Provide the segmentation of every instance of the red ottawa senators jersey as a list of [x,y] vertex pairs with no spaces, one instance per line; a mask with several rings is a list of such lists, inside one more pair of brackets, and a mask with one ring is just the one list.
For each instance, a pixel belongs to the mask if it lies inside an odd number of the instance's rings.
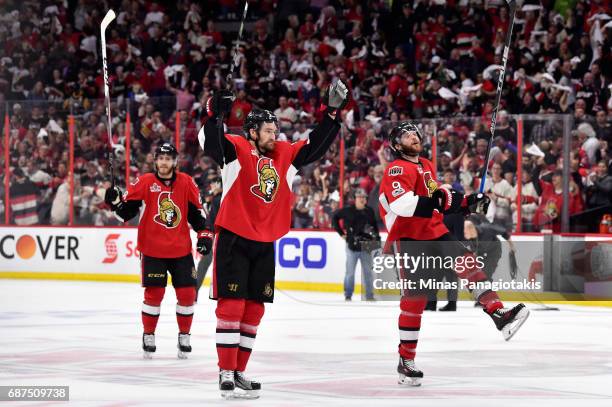
[[189,202],[201,211],[202,205],[199,190],[193,178],[186,174],[177,172],[175,180],[167,185],[165,181],[160,179],[153,173],[148,173],[138,178],[129,185],[123,197],[123,201],[139,200],[144,202],[144,207],[138,227],[137,247],[141,253],[147,256],[161,258],[176,258],[185,256],[191,253],[192,246],[187,218],[188,214]]
[[388,233],[387,241],[391,242],[406,238],[418,240],[433,240],[449,232],[443,222],[443,216],[438,210],[434,210],[431,217],[423,217],[414,214],[420,197],[431,197],[432,193],[438,189],[439,184],[435,178],[436,173],[431,162],[424,158],[419,157],[419,164],[399,158],[390,163],[386,169],[380,185],[379,205],[380,217],[384,220]]
[[236,151],[237,159],[225,164],[222,169],[223,192],[220,208],[215,221],[215,226],[229,230],[247,239],[263,242],[272,242],[285,235],[289,230],[291,222],[291,185],[298,170],[292,164],[300,149],[307,144],[307,140],[291,143],[277,140],[274,150],[267,156],[260,156],[255,148],[243,136],[226,134],[225,138],[232,143]]

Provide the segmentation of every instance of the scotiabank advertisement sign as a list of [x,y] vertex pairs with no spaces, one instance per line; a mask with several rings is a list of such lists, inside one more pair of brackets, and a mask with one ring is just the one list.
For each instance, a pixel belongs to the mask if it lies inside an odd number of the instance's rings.
[[[137,228],[106,228],[20,227],[14,228],[0,227],[0,272],[44,272],[86,274],[127,275],[139,276],[140,272],[139,252],[137,248]],[[341,282],[344,276],[345,258],[345,242],[334,232],[321,232],[293,231],[275,242],[276,266],[277,280],[288,281],[334,283]],[[195,250],[196,236],[192,231],[193,254],[196,262],[201,258]],[[356,276],[359,282],[359,271]]]

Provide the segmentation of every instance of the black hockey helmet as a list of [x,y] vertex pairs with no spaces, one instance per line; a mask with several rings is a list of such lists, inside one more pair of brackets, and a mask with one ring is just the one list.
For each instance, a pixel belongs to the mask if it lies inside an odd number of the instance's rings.
[[420,130],[417,125],[413,123],[408,121],[404,121],[399,123],[392,128],[389,132],[387,137],[391,150],[396,154],[402,153],[396,149],[395,144],[401,144],[401,138],[404,133],[409,132],[415,132],[421,141],[423,140],[423,136]]
[[174,145],[168,142],[164,142],[156,148],[154,155],[154,159],[156,159],[161,155],[168,155],[172,157],[173,161],[173,168],[176,168],[178,164],[177,155],[178,157],[178,152],[174,146]]
[[175,147],[171,143],[167,142],[164,142],[164,143],[158,146],[155,151],[154,158],[156,158],[160,155],[164,154],[169,155],[174,159],[178,156],[178,152]]
[[275,123],[278,127],[278,120],[274,113],[268,110],[255,108],[247,116],[244,122],[243,126],[243,130],[247,139],[249,139],[250,129],[254,129],[257,130],[262,122]]

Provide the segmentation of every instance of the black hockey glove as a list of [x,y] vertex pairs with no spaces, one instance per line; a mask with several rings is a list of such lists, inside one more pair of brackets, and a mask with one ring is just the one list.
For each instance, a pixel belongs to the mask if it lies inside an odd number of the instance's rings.
[[337,114],[337,112],[345,107],[349,100],[348,91],[347,87],[342,81],[338,80],[334,85],[330,85],[327,90],[323,98],[323,104],[326,108],[326,112],[330,114]]
[[106,189],[105,194],[104,201],[114,210],[117,208],[122,201],[122,193],[120,189],[116,186],[113,186],[113,187]]
[[209,117],[217,117],[221,114],[227,116],[231,111],[233,103],[235,99],[234,93],[228,90],[223,89],[214,92],[213,96],[209,98],[206,104],[207,113]]
[[197,235],[198,238],[196,248],[201,255],[205,255],[209,254],[212,248],[214,234],[210,231],[205,229],[198,232]]
[[460,212],[462,200],[464,195],[454,190],[449,190],[445,188],[439,188],[433,192],[432,197],[435,201],[434,205],[435,205],[438,210],[443,213],[455,213]]
[[464,202],[462,205],[468,214],[471,213],[486,215],[490,202],[490,198],[486,195],[482,193],[473,193],[466,196]]

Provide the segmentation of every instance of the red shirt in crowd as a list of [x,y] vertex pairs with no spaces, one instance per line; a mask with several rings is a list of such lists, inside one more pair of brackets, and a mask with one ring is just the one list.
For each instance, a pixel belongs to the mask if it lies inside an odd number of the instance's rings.
[[409,85],[407,80],[403,76],[395,74],[390,78],[388,85],[388,93],[394,97],[394,101],[399,110],[403,110],[407,108],[408,104],[407,99],[409,95],[408,88]]
[[251,104],[244,100],[237,99],[234,103],[227,122],[227,127],[241,127],[243,124],[246,117],[252,109]]
[[[540,184],[542,189],[542,193],[540,199],[540,204],[536,212],[533,222],[543,228],[552,228],[554,233],[559,233],[561,228],[561,216],[563,204],[563,194],[562,190],[556,191],[552,183],[546,182],[540,180]],[[578,191],[570,192],[569,203],[569,211],[570,215],[582,212],[584,208],[583,199]]]

